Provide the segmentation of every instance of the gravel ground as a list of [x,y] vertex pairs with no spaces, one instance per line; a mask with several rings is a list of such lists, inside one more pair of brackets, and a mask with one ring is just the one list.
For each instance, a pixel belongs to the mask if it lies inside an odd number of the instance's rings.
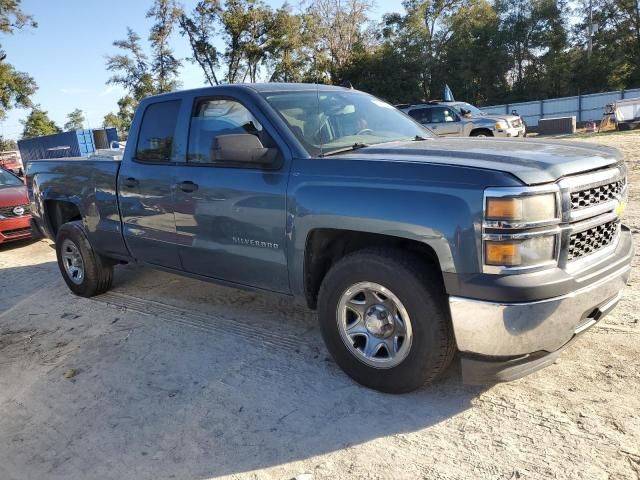
[[[555,365],[521,380],[485,388],[461,386],[459,368],[455,363],[443,380],[431,387],[403,396],[384,395],[356,385],[345,376],[328,357],[322,345],[314,314],[281,298],[237,291],[136,267],[118,268],[113,291],[91,300],[70,295],[57,270],[54,252],[47,240],[0,246],[0,479],[178,479],[201,480],[212,478],[273,479],[423,479],[631,479],[640,477],[640,276],[636,269],[618,309],[571,347]],[[624,150],[630,168],[632,186],[627,220],[638,244],[640,231],[640,133],[587,136],[586,141],[610,144]]]

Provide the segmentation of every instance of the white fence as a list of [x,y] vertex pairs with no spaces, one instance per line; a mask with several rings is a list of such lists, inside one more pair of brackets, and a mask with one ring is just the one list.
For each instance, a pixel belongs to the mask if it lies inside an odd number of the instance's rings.
[[602,118],[606,105],[615,101],[627,98],[640,98],[640,89],[631,89],[618,91],[543,100],[483,107],[479,108],[487,113],[508,114],[514,110],[525,119],[528,126],[535,127],[540,119],[570,116],[576,116],[577,122],[598,121]]

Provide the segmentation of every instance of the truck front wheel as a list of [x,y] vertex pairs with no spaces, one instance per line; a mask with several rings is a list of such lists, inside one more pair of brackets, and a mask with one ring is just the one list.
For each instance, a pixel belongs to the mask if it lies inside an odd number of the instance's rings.
[[328,349],[339,366],[356,381],[366,386],[389,393],[408,392],[434,380],[449,366],[455,351],[455,344],[441,280],[432,267],[411,255],[391,249],[376,249],[356,252],[338,261],[326,275],[319,293],[319,316],[321,331]]
[[91,297],[106,292],[111,288],[113,277],[113,267],[109,261],[95,252],[89,242],[84,229],[80,221],[74,221],[62,225],[56,234],[56,249],[58,265],[62,275],[69,288],[77,295],[85,297]]

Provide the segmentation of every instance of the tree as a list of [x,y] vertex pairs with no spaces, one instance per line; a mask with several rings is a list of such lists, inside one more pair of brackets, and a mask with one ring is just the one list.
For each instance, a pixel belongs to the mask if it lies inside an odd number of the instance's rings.
[[[32,105],[31,97],[37,89],[36,81],[26,73],[17,71],[13,66],[6,61],[7,55],[2,49],[0,44],[0,120],[4,119],[8,110],[15,108],[27,108]],[[0,33],[11,34],[18,30],[29,27],[38,27],[32,16],[23,13],[19,7],[21,0],[0,0]]]
[[106,69],[113,73],[106,83],[123,86],[128,94],[118,101],[119,110],[117,114],[108,114],[109,121],[114,121],[117,116],[119,122],[117,126],[123,135],[129,129],[134,111],[139,101],[147,96],[172,91],[179,87],[178,74],[181,63],[175,56],[169,45],[169,38],[180,15],[180,11],[177,7],[174,0],[155,0],[151,8],[147,13],[147,17],[155,20],[149,35],[149,43],[152,54],[150,59],[144,51],[141,41],[141,37],[128,26],[126,39],[113,42],[113,45],[123,52],[107,57]]
[[113,112],[109,112],[104,116],[102,125],[104,129],[105,128],[116,127],[119,131],[120,124],[120,120],[118,116],[114,113]]
[[82,110],[77,108],[66,116],[68,120],[63,127],[65,131],[71,131],[76,130],[83,129],[85,118]]
[[188,60],[199,65],[202,70],[208,84],[212,86],[220,83],[216,71],[220,66],[220,53],[213,43],[217,34],[217,25],[222,11],[219,0],[202,0],[197,3],[190,16],[181,10],[178,20],[180,27],[180,33],[188,38],[192,51],[192,55]]
[[357,48],[358,44],[365,44],[368,40],[366,26],[369,20],[367,14],[374,3],[369,0],[312,0],[307,12],[313,17],[314,25],[315,41],[318,47],[315,62],[317,69],[328,74],[331,81],[335,83],[339,81],[339,71],[349,65]]
[[169,46],[169,38],[179,17],[180,12],[176,6],[175,0],[155,0],[153,5],[147,13],[146,17],[156,20],[150,31],[149,40],[153,53],[151,69],[154,78],[156,91],[162,93],[173,91],[178,87],[178,82],[177,78],[181,64],[179,60],[175,58],[173,51]]
[[146,96],[156,94],[157,90],[154,84],[154,79],[148,59],[140,43],[141,39],[131,28],[127,27],[127,37],[123,40],[114,41],[113,45],[123,51],[123,53],[107,57],[107,70],[114,73],[107,81],[108,84],[120,85],[126,89],[132,97],[138,101]]
[[119,109],[117,114],[111,113],[106,114],[103,120],[103,127],[116,127],[121,136],[126,137],[132,121],[138,101],[131,96],[128,95],[121,98],[118,102]]
[[[561,56],[566,47],[567,36],[564,11],[566,7],[565,2],[554,0],[497,0],[496,9],[501,18],[501,29],[504,47],[513,61],[509,82],[514,90],[513,100],[525,99],[533,93],[537,99],[548,95],[543,85],[548,78],[557,73],[558,64],[552,65]],[[562,89],[552,87],[554,94]]]
[[26,139],[53,134],[61,132],[61,129],[56,125],[54,121],[49,118],[47,112],[41,109],[39,105],[35,105],[32,109],[26,120],[20,120],[24,127],[23,129],[22,138]]
[[266,59],[268,46],[270,25],[273,13],[272,9],[260,0],[227,0],[220,16],[221,29],[226,47],[223,57],[226,65],[226,71],[225,80],[229,83],[235,83],[248,80],[254,82],[258,80],[259,67]]
[[445,83],[451,87],[458,97],[477,104],[484,104],[490,99],[502,99],[509,93],[509,86],[506,79],[510,66],[509,58],[502,43],[499,15],[487,0],[470,0],[467,4],[458,9],[449,19],[453,34],[445,46],[440,61],[441,68],[434,72],[434,88]]
[[9,139],[5,139],[4,137],[0,136],[0,152],[10,151],[17,150],[17,144],[15,140]]
[[312,62],[314,40],[312,30],[312,24],[313,20],[310,15],[291,14],[290,5],[286,3],[274,13],[270,28],[271,39],[267,48],[267,62],[270,67],[271,73],[268,81],[297,82],[302,81]]
[[[199,65],[209,85],[216,85],[222,82],[233,83],[245,81],[255,82],[261,79],[273,81],[301,81],[305,79],[316,50],[317,35],[313,27],[315,24],[311,14],[294,14],[287,3],[275,11],[261,0],[226,0],[223,5],[219,0],[200,0],[190,15],[183,12],[179,15],[180,33],[189,40],[192,52],[189,60]],[[225,44],[224,51],[219,51],[214,44],[220,37]]]
[[580,50],[571,52],[574,62],[574,78],[582,93],[590,89],[603,90],[629,88],[640,85],[640,2],[636,0],[593,0],[593,21],[597,27],[593,40],[593,52],[589,58],[586,47],[589,20],[588,13],[588,0],[582,0],[573,15],[582,20],[574,27],[572,43],[579,45]]

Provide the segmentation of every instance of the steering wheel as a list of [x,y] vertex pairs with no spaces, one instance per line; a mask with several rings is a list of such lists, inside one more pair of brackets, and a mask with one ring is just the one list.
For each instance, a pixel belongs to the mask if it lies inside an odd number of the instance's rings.
[[368,128],[365,128],[356,133],[356,135],[362,135],[369,134],[369,135],[374,133],[372,129]]

